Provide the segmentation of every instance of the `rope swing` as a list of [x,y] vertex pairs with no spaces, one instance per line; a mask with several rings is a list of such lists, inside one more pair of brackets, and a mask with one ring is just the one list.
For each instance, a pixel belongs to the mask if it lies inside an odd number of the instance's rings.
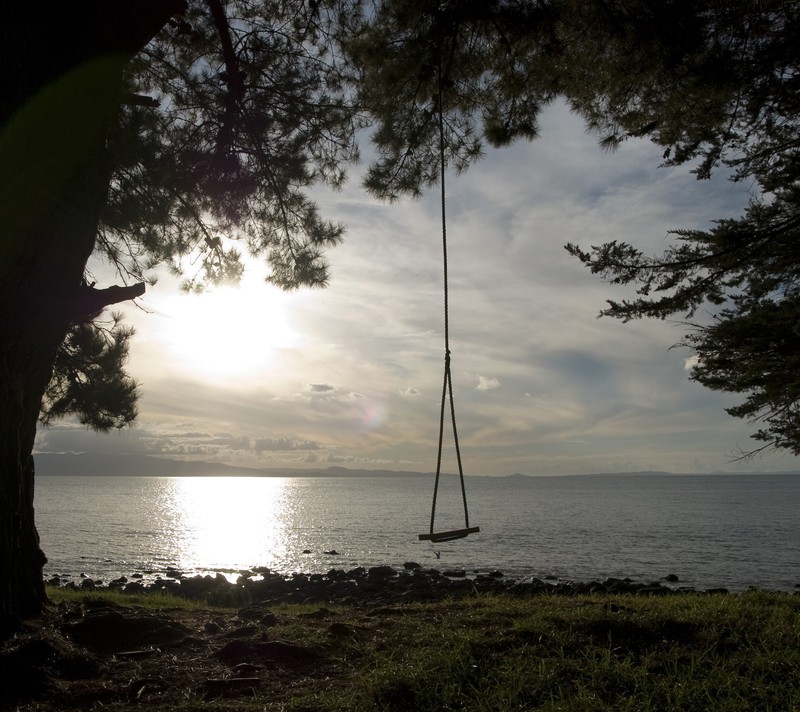
[[[449,341],[449,300],[446,217],[445,155],[445,139],[443,109],[442,71],[441,52],[438,63],[438,90],[437,94],[438,108],[439,148],[441,193],[441,212],[443,264],[444,326],[445,356],[444,373],[440,414],[437,463],[430,521],[430,529],[428,533],[419,534],[419,539],[434,542],[444,542],[459,539],[480,531],[479,527],[470,527],[465,484],[457,431],[451,373],[451,355]],[[464,511],[464,528],[435,532],[436,507],[441,470],[446,404],[448,398]]]

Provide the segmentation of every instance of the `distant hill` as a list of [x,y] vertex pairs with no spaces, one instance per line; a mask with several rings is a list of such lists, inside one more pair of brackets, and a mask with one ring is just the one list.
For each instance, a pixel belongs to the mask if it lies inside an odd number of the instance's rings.
[[[256,468],[235,466],[204,461],[176,460],[144,455],[112,453],[34,453],[34,459],[37,475],[49,476],[72,475],[99,476],[158,476],[171,477],[186,476],[315,477],[433,477],[434,473],[384,470],[351,469],[339,466],[312,469],[296,468]],[[578,475],[561,475],[573,477],[587,477],[626,476],[643,477],[676,474],[668,472],[643,471],[622,473],[601,473]],[[796,472],[748,473],[729,473],[719,472],[706,474],[725,475],[748,474],[799,474]],[[504,477],[515,479],[534,478],[540,476],[515,473]]]
[[73,475],[96,476],[202,476],[305,477],[349,477],[428,476],[432,473],[402,472],[383,470],[353,470],[342,467],[331,467],[323,469],[279,468],[249,468],[202,461],[174,460],[145,455],[110,453],[34,453],[34,460],[37,476],[62,476]]
[[151,456],[131,454],[91,453],[72,454],[68,453],[34,453],[34,461],[37,475],[80,475],[103,476],[114,475],[135,476],[224,475],[258,475],[262,473],[252,468],[234,467],[218,463],[178,460],[169,460]]

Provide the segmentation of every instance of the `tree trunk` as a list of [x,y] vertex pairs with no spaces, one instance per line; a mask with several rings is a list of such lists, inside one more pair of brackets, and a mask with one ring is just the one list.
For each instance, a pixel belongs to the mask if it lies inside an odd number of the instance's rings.
[[[37,614],[46,599],[42,582],[43,556],[34,522],[34,469],[32,453],[42,396],[50,378],[55,354],[71,323],[72,306],[79,291],[86,263],[93,249],[98,219],[109,180],[103,158],[103,137],[98,127],[85,126],[79,141],[81,159],[67,166],[57,165],[53,169],[60,179],[47,186],[47,177],[41,176],[39,184],[26,186],[37,198],[33,206],[24,196],[15,203],[25,210],[15,211],[6,203],[3,212],[10,218],[2,224],[0,236],[14,254],[5,262],[0,295],[0,531],[0,626],[10,627],[16,619]],[[22,170],[36,163],[35,149],[29,152]],[[24,142],[47,142],[47,138],[23,136]],[[48,113],[60,104],[47,100]],[[53,165],[52,157],[45,165]]]
[[5,94],[0,105],[0,633],[14,627],[20,619],[38,614],[46,601],[41,571],[45,560],[34,521],[34,469],[32,452],[42,397],[50,378],[55,354],[87,294],[81,288],[85,267],[93,249],[110,173],[104,142],[119,105],[124,67],[132,54],[139,50],[182,6],[180,1],[151,0],[111,3],[97,0],[43,7],[13,2],[0,24],[0,82]]
[[47,366],[35,368],[32,361],[26,364],[9,363],[9,349],[3,347],[0,386],[0,523],[0,635],[16,626],[18,619],[35,615],[40,611],[45,595],[42,578],[42,567],[46,560],[39,546],[39,537],[35,527],[33,502],[34,474],[32,451],[41,396],[35,396],[48,381]]

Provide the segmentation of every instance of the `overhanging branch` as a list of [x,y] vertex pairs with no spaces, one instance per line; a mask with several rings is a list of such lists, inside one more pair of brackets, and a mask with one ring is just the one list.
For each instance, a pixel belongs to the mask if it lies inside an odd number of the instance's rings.
[[117,285],[102,289],[86,286],[80,287],[70,309],[70,315],[73,321],[84,319],[100,312],[107,306],[140,297],[145,293],[145,283],[141,282],[130,286],[121,286]]

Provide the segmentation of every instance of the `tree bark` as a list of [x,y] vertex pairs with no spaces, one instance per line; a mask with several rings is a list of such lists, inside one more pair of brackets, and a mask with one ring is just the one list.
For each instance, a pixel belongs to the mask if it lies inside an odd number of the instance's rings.
[[45,9],[28,3],[13,3],[0,26],[0,84],[7,92],[0,106],[0,633],[14,628],[22,618],[38,615],[46,601],[41,571],[45,562],[34,520],[34,466],[32,452],[42,397],[51,376],[55,354],[77,313],[137,295],[142,287],[91,290],[81,286],[85,268],[94,246],[99,218],[107,193],[110,171],[105,146],[107,133],[122,99],[122,75],[127,62],[185,4],[180,0],[143,0],[113,3],[96,0],[84,3],[52,5]]

